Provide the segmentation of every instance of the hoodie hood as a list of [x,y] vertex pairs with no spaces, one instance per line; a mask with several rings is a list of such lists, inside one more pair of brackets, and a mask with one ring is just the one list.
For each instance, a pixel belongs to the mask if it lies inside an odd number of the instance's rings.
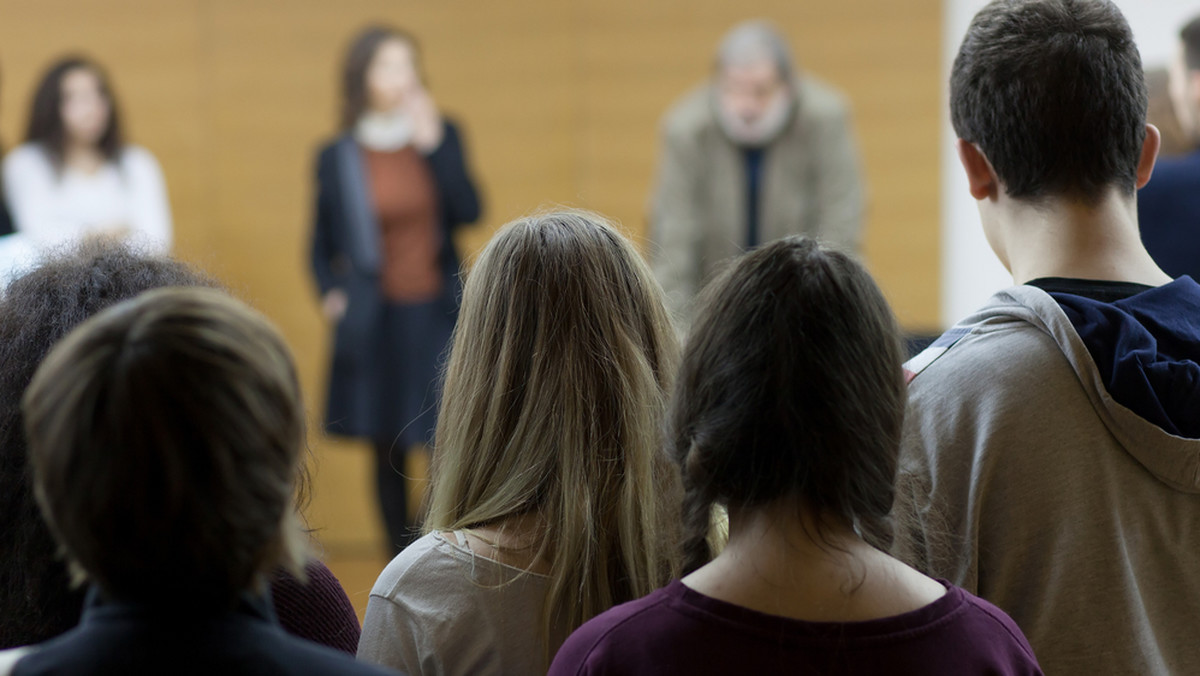
[[1164,483],[1191,494],[1200,492],[1200,284],[1186,277],[1109,304],[1068,293],[1050,293],[1026,284],[1000,292],[980,311],[958,328],[969,330],[972,324],[1002,318],[1017,319],[1031,324],[1050,335],[1071,365],[1101,420],[1121,447]]
[[1112,303],[1107,303],[1068,293],[1051,293],[1086,347],[1107,390],[1114,400],[1171,434],[1200,440],[1200,286],[1186,275],[1173,282]]

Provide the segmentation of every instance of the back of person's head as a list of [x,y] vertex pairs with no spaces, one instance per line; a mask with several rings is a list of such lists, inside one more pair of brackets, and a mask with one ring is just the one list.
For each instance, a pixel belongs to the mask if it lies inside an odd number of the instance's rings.
[[667,445],[683,469],[685,570],[695,569],[712,558],[707,538],[714,503],[750,509],[788,500],[819,518],[817,523],[837,524],[880,533],[892,505],[905,394],[902,372],[902,350],[897,326],[888,305],[867,272],[847,254],[824,248],[808,238],[792,237],[772,243],[741,258],[705,290],[682,360],[669,413]]
[[1135,192],[1139,160],[1144,140],[1148,97],[1140,58],[1129,24],[1110,0],[993,0],[973,18],[953,65],[950,84],[951,119],[958,137],[981,148],[1010,197],[1029,200],[1059,196],[1094,204],[1114,186],[1129,196]]
[[64,632],[78,622],[82,597],[69,589],[67,571],[56,555],[57,547],[37,509],[29,479],[20,400],[36,369],[52,346],[72,329],[101,310],[150,289],[169,286],[214,286],[214,281],[178,261],[142,255],[124,246],[96,241],[50,258],[12,283],[0,298],[0,520],[7,524],[0,528],[0,648],[38,643]]
[[612,605],[642,596],[668,581],[676,569],[673,526],[678,510],[677,472],[661,448],[661,423],[677,360],[677,342],[657,283],[633,246],[598,214],[558,211],[521,219],[505,226],[486,247],[467,277],[461,312],[450,355],[436,437],[428,530],[450,530],[491,524],[516,515],[539,514],[546,524],[536,548],[552,569],[543,627],[549,631],[552,616],[574,627]]
[[304,411],[295,370],[283,339],[263,316],[219,290],[199,288],[171,288],[149,291],[91,318],[57,344],[39,367],[22,400],[36,495],[42,512],[76,574],[116,599],[180,610],[216,610],[230,608],[239,594],[253,586],[257,575],[285,563],[302,576],[303,542],[292,504],[293,484],[305,443]]

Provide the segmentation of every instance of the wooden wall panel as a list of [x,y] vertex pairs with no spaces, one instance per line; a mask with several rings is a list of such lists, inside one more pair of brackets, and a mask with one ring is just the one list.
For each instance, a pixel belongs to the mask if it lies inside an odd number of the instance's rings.
[[[459,239],[468,255],[478,250],[498,225],[544,204],[561,203],[597,209],[619,220],[630,234],[640,238],[658,154],[658,119],[671,102],[706,77],[719,36],[736,21],[755,16],[771,17],[782,27],[802,65],[846,92],[854,108],[870,201],[865,257],[907,327],[934,327],[938,322],[940,1],[818,0],[530,0],[429,2],[425,0],[105,0],[0,0],[0,136],[10,147],[19,141],[35,80],[53,56],[78,49],[92,54],[112,70],[132,138],[156,153],[167,175],[180,255],[209,269],[280,324],[295,351],[315,424],[322,404],[328,329],[318,314],[305,259],[312,198],[312,165],[317,145],[335,132],[338,64],[349,37],[366,22],[380,20],[409,28],[422,40],[432,91],[443,108],[462,122],[487,209],[485,221]],[[366,449],[313,435],[315,492],[309,518],[330,551],[372,550],[377,529]]]

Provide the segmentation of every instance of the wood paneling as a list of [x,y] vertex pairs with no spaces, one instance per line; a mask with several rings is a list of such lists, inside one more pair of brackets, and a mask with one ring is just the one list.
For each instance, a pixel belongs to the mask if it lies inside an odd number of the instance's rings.
[[[158,155],[167,176],[181,257],[206,267],[277,322],[294,348],[316,425],[322,403],[327,336],[307,273],[305,251],[312,199],[312,162],[317,145],[334,133],[338,62],[348,39],[358,27],[374,19],[405,26],[421,38],[432,89],[440,104],[462,123],[487,208],[486,221],[460,238],[468,254],[477,250],[497,226],[542,204],[563,203],[597,209],[619,220],[630,234],[640,238],[657,154],[659,117],[672,101],[707,75],[716,41],[733,22],[753,16],[771,17],[785,30],[801,65],[844,90],[853,104],[870,199],[865,256],[906,327],[934,327],[938,323],[940,2],[936,0],[818,2],[814,0],[505,0],[370,0],[333,3],[321,0],[0,0],[0,132],[9,147],[19,141],[35,79],[55,55],[79,50],[97,57],[112,73],[132,138]],[[355,444],[333,442],[313,434],[315,493],[309,517],[328,551],[374,551],[377,528],[367,450]]]

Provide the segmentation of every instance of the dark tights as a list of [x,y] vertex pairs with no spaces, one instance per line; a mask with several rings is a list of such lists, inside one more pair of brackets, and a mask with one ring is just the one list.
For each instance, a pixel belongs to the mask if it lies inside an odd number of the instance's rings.
[[382,515],[389,547],[389,556],[395,555],[419,537],[419,526],[416,516],[408,513],[408,478],[403,474],[406,449],[394,448],[395,444],[390,441],[385,443],[379,442],[375,443],[376,465],[377,495]]

